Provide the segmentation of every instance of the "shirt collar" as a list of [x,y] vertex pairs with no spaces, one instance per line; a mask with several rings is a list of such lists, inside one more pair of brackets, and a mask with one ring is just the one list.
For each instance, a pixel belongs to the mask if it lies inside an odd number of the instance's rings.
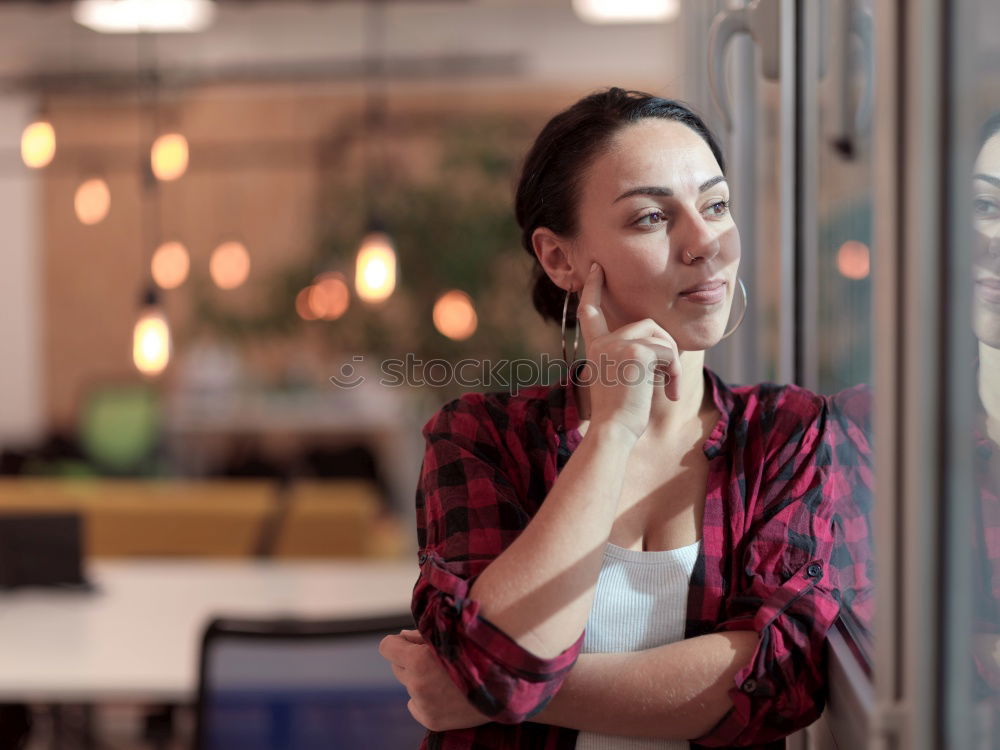
[[[576,388],[571,378],[564,376],[550,389],[548,399],[551,418],[558,434],[562,437],[567,449],[574,451],[582,439],[578,429],[580,421],[576,396]],[[733,392],[719,376],[707,367],[703,367],[703,374],[712,399],[720,414],[719,420],[709,435],[703,447],[706,457],[713,458],[721,452],[728,434],[730,419],[736,403],[736,398]],[[573,365],[575,369],[583,365],[583,359]]]

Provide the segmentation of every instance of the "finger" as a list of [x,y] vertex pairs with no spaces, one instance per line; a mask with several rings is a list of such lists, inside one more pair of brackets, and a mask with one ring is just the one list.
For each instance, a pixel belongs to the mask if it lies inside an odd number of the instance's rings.
[[603,269],[595,261],[591,267],[580,295],[577,311],[577,324],[581,326],[581,332],[584,338],[585,346],[596,337],[607,333],[608,329],[601,305],[604,276]]
[[680,358],[673,346],[664,346],[657,340],[646,339],[643,343],[652,349],[656,357],[655,361],[651,365],[655,384],[664,388],[664,393],[668,399],[675,401],[680,400],[680,380],[682,373],[682,368]]
[[614,333],[620,338],[632,340],[632,339],[649,338],[655,339],[661,342],[665,342],[676,350],[676,343],[670,334],[651,318],[645,319],[626,324],[617,329]]
[[663,386],[666,397],[671,400],[676,401],[680,401],[680,380],[682,372],[682,367],[680,359],[672,349],[673,359],[669,363],[662,359],[658,358],[657,367],[658,372],[661,372],[664,378]]
[[398,634],[412,644],[422,644],[426,642],[418,630],[403,630]]
[[383,638],[379,645],[379,653],[387,660],[393,663],[398,663],[403,666],[406,666],[412,654],[412,649],[419,647],[399,635],[390,635]]
[[394,677],[409,691],[407,683],[408,674],[406,668],[394,663],[390,664]]
[[407,704],[407,709],[413,718],[419,723],[427,729],[430,729],[425,722],[427,720],[417,706],[416,701],[411,697]]

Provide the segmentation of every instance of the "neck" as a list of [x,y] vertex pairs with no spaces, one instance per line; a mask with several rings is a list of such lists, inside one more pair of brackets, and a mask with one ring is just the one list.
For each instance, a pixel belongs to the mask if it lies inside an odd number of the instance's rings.
[[992,347],[980,341],[979,346],[979,361],[978,385],[979,397],[987,416],[987,430],[990,438],[1000,445],[1000,349]]

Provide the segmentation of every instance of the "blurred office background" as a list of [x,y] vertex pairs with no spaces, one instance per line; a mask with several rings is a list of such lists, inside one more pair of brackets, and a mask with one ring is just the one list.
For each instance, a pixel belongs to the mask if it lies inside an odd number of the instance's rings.
[[[714,9],[665,2],[633,18],[614,18],[622,3],[498,0],[129,2],[0,2],[0,507],[8,517],[71,516],[78,524],[82,572],[99,594],[12,592],[24,660],[0,687],[0,703],[30,708],[33,747],[189,746],[200,634],[209,614],[377,615],[405,611],[416,574],[413,498],[423,447],[420,426],[442,403],[471,388],[447,378],[447,363],[561,356],[558,329],[542,323],[529,304],[531,260],[520,247],[511,198],[520,160],[544,121],[591,90],[616,85],[685,98],[708,110],[703,81],[705,33]],[[383,361],[410,356],[409,383],[379,385]],[[335,582],[350,579],[384,592],[370,601]],[[54,652],[47,668],[39,665],[32,649]],[[330,381],[360,377],[365,382],[347,389]],[[185,634],[156,639],[171,623]],[[471,390],[505,389],[494,381]]]

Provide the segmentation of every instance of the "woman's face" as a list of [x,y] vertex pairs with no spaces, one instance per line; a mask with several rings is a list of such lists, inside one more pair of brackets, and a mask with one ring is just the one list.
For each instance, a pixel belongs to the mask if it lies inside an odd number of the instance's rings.
[[673,121],[649,118],[621,129],[584,176],[578,212],[578,233],[569,243],[574,267],[574,288],[580,290],[592,260],[604,268],[606,286],[602,302],[610,331],[635,320],[652,318],[674,338],[680,351],[703,350],[718,342],[725,330],[733,297],[741,251],[738,231],[729,212],[730,189],[708,144],[690,128]]
[[1000,132],[989,139],[982,148],[976,162],[974,172],[973,197],[974,223],[977,237],[973,266],[975,287],[973,297],[973,322],[976,335],[980,341],[994,348],[1000,348]]

